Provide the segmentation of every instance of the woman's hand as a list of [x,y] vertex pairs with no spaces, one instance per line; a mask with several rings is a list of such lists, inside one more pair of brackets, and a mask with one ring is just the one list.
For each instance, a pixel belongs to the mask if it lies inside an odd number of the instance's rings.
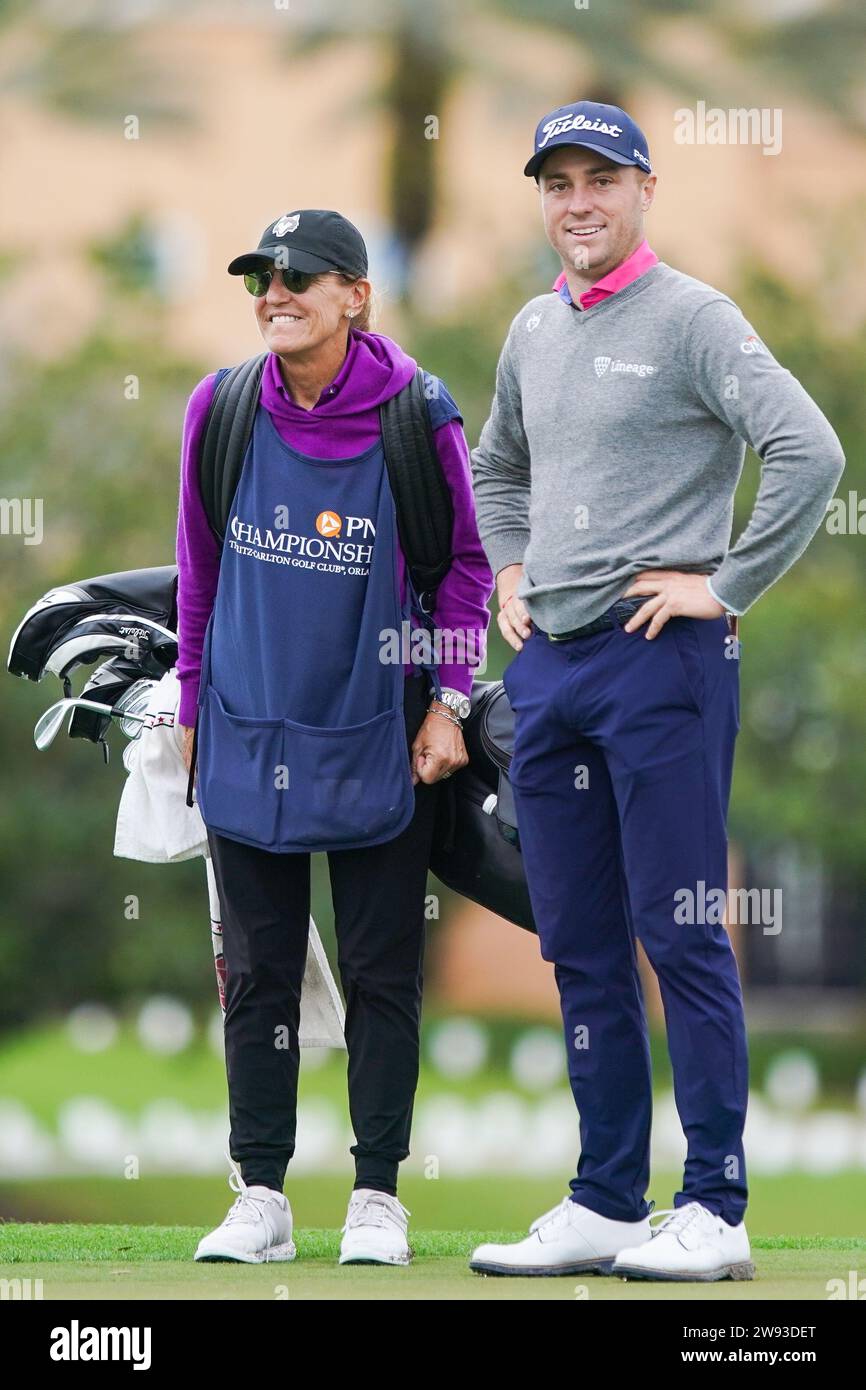
[[194,732],[194,727],[179,725],[182,732],[182,745],[181,749],[184,765],[188,773],[191,767],[192,753],[192,748]]
[[469,760],[461,729],[444,715],[429,711],[412,745],[411,766],[413,783],[433,784],[465,766]]

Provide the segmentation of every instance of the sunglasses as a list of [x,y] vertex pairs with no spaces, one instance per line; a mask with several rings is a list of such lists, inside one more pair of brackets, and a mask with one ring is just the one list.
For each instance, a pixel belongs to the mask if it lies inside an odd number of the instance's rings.
[[243,275],[244,285],[251,295],[258,297],[266,295],[275,274],[279,274],[286,289],[295,294],[302,294],[307,291],[312,283],[324,275],[339,273],[335,271],[324,271],[312,273],[290,268],[254,270]]

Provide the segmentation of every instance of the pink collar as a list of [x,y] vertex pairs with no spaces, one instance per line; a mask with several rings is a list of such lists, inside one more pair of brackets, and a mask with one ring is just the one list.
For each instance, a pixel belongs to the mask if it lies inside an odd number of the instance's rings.
[[[659,259],[645,239],[627,259],[579,296],[579,309],[586,309],[617,292],[649,270]],[[573,303],[567,286],[565,270],[554,281],[553,289],[560,293],[565,285],[564,297],[568,303]]]

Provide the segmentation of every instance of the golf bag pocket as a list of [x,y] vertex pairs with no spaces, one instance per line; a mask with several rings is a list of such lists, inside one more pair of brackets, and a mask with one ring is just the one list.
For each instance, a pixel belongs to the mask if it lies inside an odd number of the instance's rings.
[[407,825],[414,812],[415,803],[403,713],[399,705],[359,725],[335,728],[320,728],[285,719],[283,753],[286,770],[285,786],[281,792],[280,843],[282,850],[331,850],[377,844],[393,838]]
[[262,719],[233,715],[227,711],[217,690],[211,685],[206,686],[199,715],[198,744],[198,801],[202,817],[208,828],[232,838],[270,850],[278,850],[279,817],[283,792],[280,788],[285,778],[282,754],[283,722],[280,718]]

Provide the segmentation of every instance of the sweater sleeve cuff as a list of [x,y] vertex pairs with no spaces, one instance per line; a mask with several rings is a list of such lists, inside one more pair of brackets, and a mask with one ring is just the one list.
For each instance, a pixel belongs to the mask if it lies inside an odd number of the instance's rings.
[[443,690],[450,689],[468,697],[472,688],[474,669],[465,665],[440,665],[438,669],[440,684]]
[[500,531],[486,537],[482,536],[482,543],[494,576],[510,565],[523,563],[525,552],[529,544],[530,532],[526,530]]
[[729,612],[737,616],[743,616],[744,611],[733,606],[719,594],[711,582],[711,577],[706,576],[706,586],[713,599]]
[[177,714],[178,723],[186,727],[194,727],[197,721],[198,709],[197,701],[198,691],[198,679],[187,679],[180,681],[180,696]]

